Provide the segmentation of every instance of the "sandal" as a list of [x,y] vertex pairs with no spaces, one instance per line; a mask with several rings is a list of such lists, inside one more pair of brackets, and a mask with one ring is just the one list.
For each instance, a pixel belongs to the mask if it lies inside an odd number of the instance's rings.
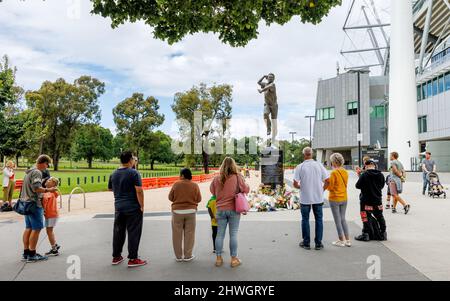
[[216,267],[220,267],[222,266],[224,262],[222,257],[220,256],[219,255],[216,259],[215,267],[216,265]]
[[233,259],[232,258],[231,264],[230,264],[232,268],[234,268],[239,266],[243,263],[237,258]]

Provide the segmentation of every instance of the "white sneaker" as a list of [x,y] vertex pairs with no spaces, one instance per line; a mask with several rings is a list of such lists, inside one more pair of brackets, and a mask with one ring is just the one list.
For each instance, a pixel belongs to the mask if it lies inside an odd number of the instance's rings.
[[341,240],[337,241],[336,241],[332,243],[334,246],[339,247],[345,247],[346,245],[347,244],[343,241],[339,241]]
[[183,261],[185,262],[189,262],[194,260],[195,259],[195,255],[193,255],[189,258],[184,258]]
[[182,262],[185,260],[182,258],[175,258],[175,261],[178,262]]
[[349,240],[345,242],[345,246],[347,247],[351,247],[352,245],[351,241]]

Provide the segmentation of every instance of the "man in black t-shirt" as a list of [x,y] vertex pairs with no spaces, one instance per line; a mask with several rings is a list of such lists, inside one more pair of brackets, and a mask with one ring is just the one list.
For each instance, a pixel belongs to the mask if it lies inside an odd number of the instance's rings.
[[124,261],[121,253],[128,231],[128,267],[136,267],[146,265],[147,261],[139,259],[138,252],[142,231],[143,223],[144,201],[144,196],[141,177],[138,171],[133,168],[136,162],[131,152],[125,152],[120,155],[121,167],[112,174],[109,180],[108,189],[114,193],[115,205],[115,215],[113,239],[113,265],[118,265]]

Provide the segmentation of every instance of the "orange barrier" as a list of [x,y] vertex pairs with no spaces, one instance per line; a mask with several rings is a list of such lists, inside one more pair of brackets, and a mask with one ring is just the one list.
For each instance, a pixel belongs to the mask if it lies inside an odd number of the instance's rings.
[[[146,178],[142,179],[142,185],[144,190],[156,189],[159,188],[170,187],[176,182],[179,180],[179,177],[175,176],[177,177],[168,177],[150,178]],[[198,183],[202,183],[207,182],[213,179],[216,175],[216,174],[212,173],[214,174],[209,174],[195,175],[192,177],[192,181]]]

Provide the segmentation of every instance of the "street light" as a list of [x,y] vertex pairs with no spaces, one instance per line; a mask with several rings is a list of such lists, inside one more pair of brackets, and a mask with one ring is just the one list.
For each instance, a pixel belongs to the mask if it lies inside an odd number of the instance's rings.
[[310,125],[310,147],[312,147],[312,120],[315,119],[315,116],[305,116],[306,119],[309,119]]
[[361,131],[361,74],[366,74],[370,72],[370,70],[364,69],[353,69],[355,70],[350,70],[349,73],[356,73],[357,75],[357,86],[358,92],[357,90],[358,100],[357,98],[358,106],[358,133],[357,137],[358,143],[358,162],[359,166],[362,166],[362,143],[363,139]]
[[293,145],[295,138],[295,134],[296,136],[297,132],[292,132],[288,133],[292,136],[292,143]]

